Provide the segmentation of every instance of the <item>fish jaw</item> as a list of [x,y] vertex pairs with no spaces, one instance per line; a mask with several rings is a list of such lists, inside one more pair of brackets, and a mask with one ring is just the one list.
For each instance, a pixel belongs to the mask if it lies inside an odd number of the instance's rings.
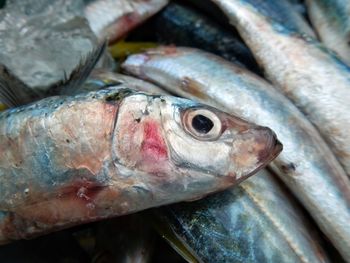
[[[114,131],[113,154],[113,159],[116,166],[125,171],[137,181],[142,181],[159,205],[171,202],[197,199],[217,191],[225,189],[244,180],[272,161],[281,152],[282,147],[273,131],[268,128],[255,125],[244,120],[204,105],[188,100],[166,96],[153,96],[140,93],[127,98],[121,103],[118,114],[118,125]],[[197,116],[203,114],[213,119],[214,125],[212,132],[218,134],[208,134],[209,138],[196,133],[188,126],[192,124],[188,119],[190,114]],[[214,130],[216,125],[220,126],[218,130]]]

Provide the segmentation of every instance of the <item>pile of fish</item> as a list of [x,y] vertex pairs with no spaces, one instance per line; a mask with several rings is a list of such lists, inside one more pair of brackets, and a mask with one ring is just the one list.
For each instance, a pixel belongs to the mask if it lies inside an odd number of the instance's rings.
[[[346,1],[332,0],[205,0],[201,1],[187,0],[53,0],[7,0],[0,10],[0,99],[0,124],[0,245],[0,262],[304,262],[350,262],[350,65],[349,31],[350,7]],[[62,252],[54,251],[59,246]]]

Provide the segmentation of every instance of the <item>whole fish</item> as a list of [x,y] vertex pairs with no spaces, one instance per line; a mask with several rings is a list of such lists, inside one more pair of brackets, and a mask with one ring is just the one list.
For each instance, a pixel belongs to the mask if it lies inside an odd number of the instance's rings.
[[230,1],[224,0],[213,0],[227,15],[233,24],[239,31],[246,44],[250,47],[258,62],[263,67],[267,77],[271,81],[303,111],[311,122],[315,125],[329,144],[350,177],[350,132],[350,120],[349,116],[350,108],[350,68],[331,53],[312,37],[299,33],[287,24],[268,15],[268,11],[273,8],[274,1],[266,1],[266,6],[263,11],[259,6],[254,6],[255,0],[234,0]]
[[[0,112],[0,243],[5,243],[15,239],[28,238],[75,225],[139,211],[147,208],[185,200],[193,200],[224,189],[242,181],[276,157],[282,148],[275,135],[269,128],[258,126],[210,107],[188,100],[169,96],[151,95],[131,90],[127,83],[73,96],[54,96],[23,106]],[[72,75],[63,86],[77,87],[85,82],[84,77]],[[81,66],[73,72],[86,74],[86,69],[92,66]],[[4,89],[14,96],[5,79],[1,79]]]
[[109,42],[113,42],[124,36],[128,32],[140,24],[153,15],[166,5],[170,1],[166,0],[91,0],[85,1],[86,2],[85,11],[85,15],[93,31],[101,41],[107,38],[111,41]]
[[173,2],[166,7],[152,20],[158,41],[164,44],[173,44],[177,46],[181,46],[196,47],[223,57],[229,61],[238,62],[245,66],[253,72],[258,72],[261,74],[258,66],[251,52],[242,41],[238,35],[233,35],[231,31],[217,23],[209,17],[202,14],[196,10],[183,4]]
[[350,65],[350,49],[349,45],[350,37],[350,2],[342,0],[306,0],[308,14],[313,25],[318,34],[319,37],[324,44],[329,48],[333,50],[346,62]]
[[236,113],[250,121],[270,127],[275,131],[284,145],[284,150],[271,165],[279,176],[300,200],[326,235],[346,257],[350,250],[350,229],[347,224],[350,220],[350,183],[343,169],[317,131],[305,117],[290,101],[277,91],[267,82],[245,69],[228,62],[221,58],[195,49],[186,48],[164,47],[151,50],[142,54],[130,56],[122,66],[126,70],[130,73],[153,82],[176,94],[197,100],[231,113]]
[[192,251],[192,255],[198,258],[197,262],[212,262],[213,257],[217,262],[254,262],[258,263],[267,262],[274,262],[278,263],[287,262],[330,262],[324,250],[320,244],[321,239],[309,222],[303,215],[303,211],[290,194],[267,170],[262,170],[255,176],[235,187],[196,202],[177,204],[158,209],[154,212],[164,224],[168,224],[174,235]]

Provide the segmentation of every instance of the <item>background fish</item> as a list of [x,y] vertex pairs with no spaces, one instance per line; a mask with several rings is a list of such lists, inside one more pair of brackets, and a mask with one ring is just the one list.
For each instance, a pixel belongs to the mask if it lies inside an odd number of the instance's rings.
[[258,62],[262,65],[269,80],[298,106],[318,129],[330,146],[345,169],[350,176],[350,133],[346,132],[350,129],[350,120],[349,116],[350,108],[349,100],[350,96],[350,68],[346,65],[314,39],[306,35],[300,34],[282,21],[275,20],[258,7],[253,7],[249,1],[238,1],[214,0],[230,18],[232,24],[236,26],[245,42],[251,49]]
[[284,145],[284,151],[270,164],[279,176],[300,200],[324,232],[336,245],[340,249],[348,251],[349,245],[350,230],[347,223],[350,219],[350,183],[344,171],[330,150],[317,131],[305,117],[290,101],[277,91],[267,82],[244,69],[226,61],[219,57],[194,49],[186,48],[165,47],[153,49],[141,54],[130,56],[122,66],[125,70],[134,75],[153,82],[176,94],[198,100],[228,112],[238,114],[246,119],[272,128]]
[[306,0],[308,14],[313,25],[319,37],[324,44],[329,48],[333,50],[348,64],[350,64],[350,49],[349,45],[350,37],[350,2],[341,0]]
[[231,31],[195,9],[180,3],[172,2],[151,21],[156,35],[156,41],[165,44],[172,44],[180,46],[196,47],[221,56],[228,60],[240,63],[254,72],[260,72],[259,68],[251,52],[242,41],[238,35],[234,35]]
[[284,187],[267,170],[259,171],[257,176],[250,178],[234,188],[196,202],[171,205],[155,211],[156,215],[162,219],[164,224],[169,224],[176,237],[188,247],[201,262],[212,262],[213,258],[218,262],[330,262],[320,244],[321,240],[307,218],[303,216],[303,211]]

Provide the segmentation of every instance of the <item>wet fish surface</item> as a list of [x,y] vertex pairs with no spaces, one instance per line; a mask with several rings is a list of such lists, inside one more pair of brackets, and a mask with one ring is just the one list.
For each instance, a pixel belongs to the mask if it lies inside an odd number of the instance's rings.
[[306,3],[309,17],[322,42],[330,49],[335,51],[347,64],[350,64],[350,2],[341,0],[307,0]]
[[283,23],[266,16],[263,11],[252,6],[250,1],[236,1],[214,0],[225,12],[239,31],[246,44],[250,47],[258,62],[263,68],[268,79],[303,111],[307,117],[318,129],[350,176],[350,133],[346,132],[350,129],[350,120],[349,116],[350,108],[350,68],[317,41],[313,38],[304,34],[300,34]]
[[[179,201],[200,198],[210,193],[224,189],[243,180],[275,158],[282,148],[275,135],[270,129],[252,124],[241,119],[195,102],[169,96],[152,95],[134,92],[126,85],[121,84],[116,87],[70,96],[55,96],[27,105],[7,110],[0,114],[0,230],[0,244],[17,239],[28,238],[70,226],[134,212],[151,207]],[[249,145],[250,152],[245,151]]]
[[323,231],[328,237],[346,257],[350,247],[350,231],[348,224],[350,217],[350,184],[345,172],[317,131],[300,111],[285,97],[277,91],[268,83],[245,69],[228,62],[221,58],[211,54],[194,49],[186,48],[165,47],[153,49],[141,54],[130,56],[122,66],[129,73],[157,84],[169,91],[179,95],[197,100],[228,112],[237,114],[248,120],[272,128],[284,145],[284,150],[270,165],[306,208]]
[[250,178],[238,186],[196,202],[176,204],[159,209],[154,213],[170,226],[175,235],[191,249],[200,262],[212,262],[213,257],[218,262],[330,262],[324,250],[320,244],[321,238],[315,234],[316,230],[312,228],[310,222],[303,216],[303,212],[288,191],[266,170],[262,170],[254,177]]
[[195,9],[180,3],[172,2],[158,14],[152,22],[153,22],[157,37],[158,42],[165,44],[172,44],[180,46],[196,47],[223,57],[227,60],[242,64],[252,71],[260,73],[260,70],[251,52],[242,41],[238,35],[234,35],[230,30],[217,23],[209,17],[206,16]]
[[99,38],[101,40],[108,38],[112,42],[117,40],[124,36],[128,32],[143,22],[148,18],[153,15],[166,5],[170,1],[166,0],[91,0],[85,1],[86,4],[85,9],[85,15],[93,31]]

